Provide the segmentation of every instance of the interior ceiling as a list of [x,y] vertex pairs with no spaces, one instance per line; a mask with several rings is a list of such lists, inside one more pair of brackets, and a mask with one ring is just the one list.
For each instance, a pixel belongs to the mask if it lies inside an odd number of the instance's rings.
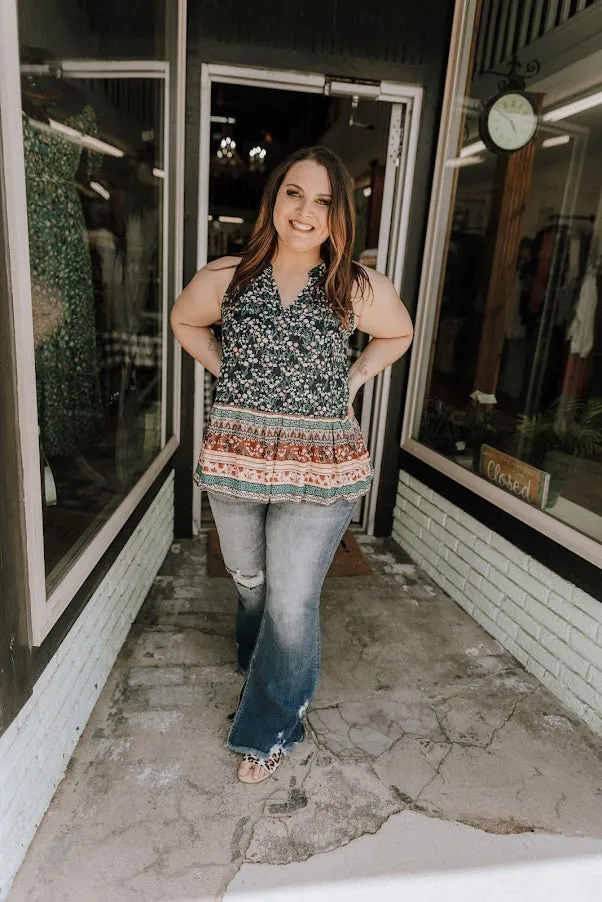
[[262,132],[268,132],[277,140],[282,140],[283,136],[302,125],[307,133],[306,140],[315,141],[325,126],[328,103],[323,96],[300,92],[294,94],[289,91],[257,88],[218,83],[213,86],[211,110],[212,114],[236,118],[235,129],[237,140],[246,140],[251,145],[262,140]]
[[454,6],[450,0],[428,0],[428,15],[423,4],[410,0],[370,0],[307,0],[281,8],[280,13],[276,12],[273,0],[255,0],[246,4],[240,0],[199,0],[188,3],[188,32],[190,42],[217,43],[287,50],[293,53],[358,59],[416,66],[434,65],[439,69],[446,53]]
[[93,31],[102,34],[112,34],[135,35],[141,37],[147,37],[155,34],[158,30],[163,31],[165,16],[165,8],[166,0],[76,0],[77,5],[86,16]]
[[599,88],[602,76],[602,50],[601,50],[580,60],[545,78],[533,81],[529,85],[529,91],[544,93],[546,106],[556,106],[574,96],[590,93]]

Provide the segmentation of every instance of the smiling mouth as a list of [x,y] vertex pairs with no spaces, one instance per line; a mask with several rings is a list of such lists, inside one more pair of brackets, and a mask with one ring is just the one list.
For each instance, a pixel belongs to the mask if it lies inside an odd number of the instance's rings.
[[312,232],[314,227],[308,224],[301,223],[291,219],[290,224],[294,230],[302,232]]

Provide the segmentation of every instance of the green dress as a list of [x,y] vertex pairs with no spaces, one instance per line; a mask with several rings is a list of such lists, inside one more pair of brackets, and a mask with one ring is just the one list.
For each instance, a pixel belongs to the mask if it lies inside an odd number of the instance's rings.
[[[50,129],[35,127],[26,116],[23,121],[28,221],[34,324],[36,378],[39,426],[43,452],[47,455],[69,455],[80,451],[96,437],[102,416],[96,337],[91,258],[86,236],[86,226],[75,180],[83,148]],[[96,131],[94,110],[86,105],[81,111],[66,119],[63,124],[84,134],[94,135]]]

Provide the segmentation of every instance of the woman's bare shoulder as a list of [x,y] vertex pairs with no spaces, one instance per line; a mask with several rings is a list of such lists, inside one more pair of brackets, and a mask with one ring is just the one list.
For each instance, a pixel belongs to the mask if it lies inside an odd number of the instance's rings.
[[356,261],[356,264],[366,277],[370,285],[374,288],[390,284],[389,278],[385,275],[372,267],[363,264]]
[[203,269],[210,271],[220,271],[235,270],[238,265],[242,260],[242,257],[238,256],[225,256],[207,263]]
[[237,267],[243,258],[236,256],[224,256],[208,263],[198,271],[196,279],[198,285],[209,287],[215,291],[220,300],[227,290],[235,274]]
[[384,275],[373,268],[358,262],[354,261],[356,265],[365,278],[356,278],[354,282],[352,297],[352,304],[356,314],[359,314],[366,303],[372,301],[376,293],[391,285],[390,280]]
[[208,263],[200,269],[184,289],[173,308],[172,315],[172,322],[180,321],[195,326],[207,326],[221,319],[221,304],[242,258],[226,256],[215,260]]

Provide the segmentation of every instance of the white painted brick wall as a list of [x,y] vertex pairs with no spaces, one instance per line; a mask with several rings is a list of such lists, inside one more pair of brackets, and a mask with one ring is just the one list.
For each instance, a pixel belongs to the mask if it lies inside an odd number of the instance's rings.
[[5,898],[15,874],[58,785],[134,619],[170,546],[173,536],[173,473],[163,486],[108,573],[35,685],[32,695],[15,720],[0,738],[0,900]]
[[552,692],[595,731],[602,734],[602,604],[532,558],[403,471],[400,476],[393,532],[393,537],[434,581],[493,636]]

